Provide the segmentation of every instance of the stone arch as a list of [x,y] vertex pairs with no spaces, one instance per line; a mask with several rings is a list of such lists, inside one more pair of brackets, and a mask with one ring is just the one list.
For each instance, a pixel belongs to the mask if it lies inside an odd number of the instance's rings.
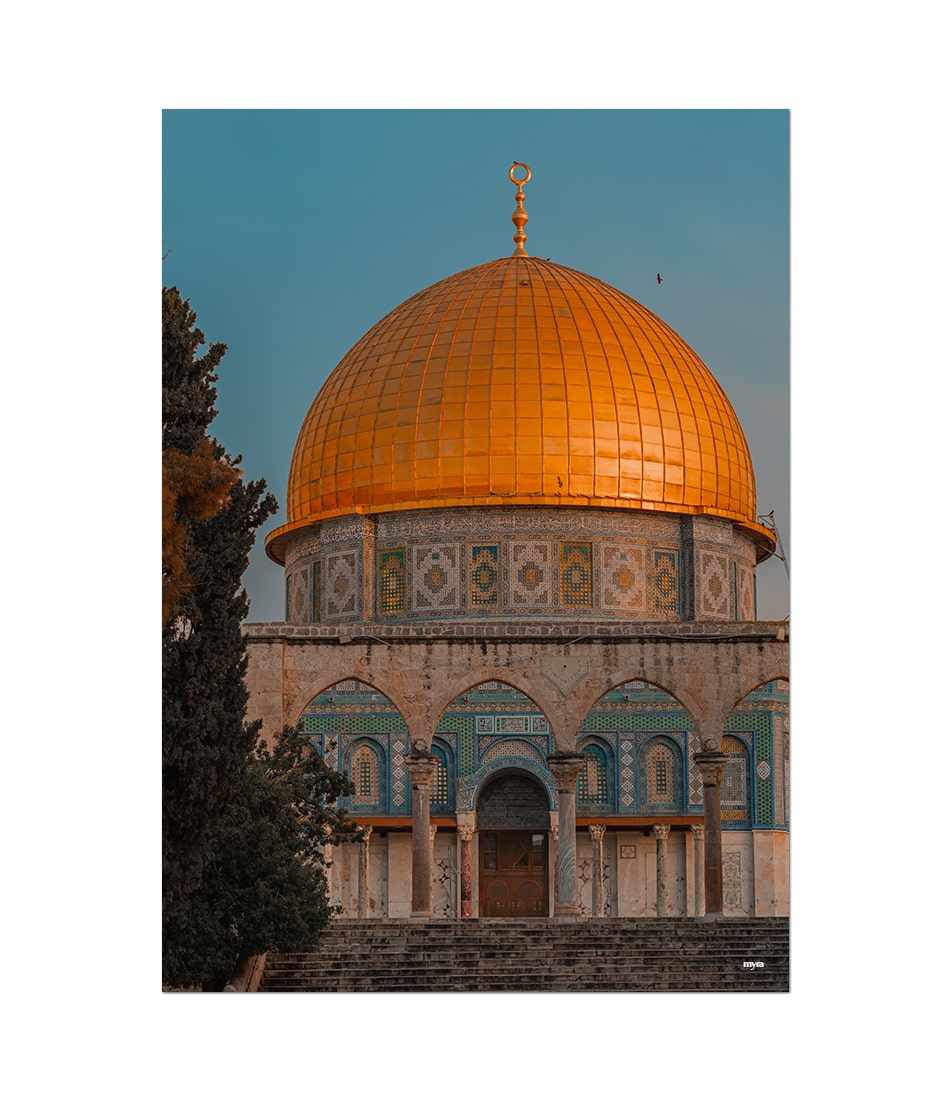
[[[351,773],[353,756],[359,746],[373,750],[378,762],[378,799],[360,801],[360,791],[340,802],[357,812],[410,812],[410,788],[406,771],[405,756],[409,749],[409,727],[401,712],[389,697],[374,684],[358,678],[349,677],[335,680],[313,696],[302,709],[296,723],[298,733],[309,738],[330,766],[356,779]],[[364,754],[363,764],[369,766]]]
[[[507,828],[548,830],[556,792],[552,776],[544,777],[536,769],[517,760],[498,761],[496,767],[489,766],[476,783],[472,803],[479,829]],[[497,798],[490,799],[494,792]]]
[[[407,708],[401,692],[387,682],[385,677],[377,676],[369,677],[359,671],[347,670],[343,675],[338,668],[328,673],[324,673],[319,680],[309,680],[297,690],[289,706],[290,724],[298,724],[306,709],[316,701],[320,696],[331,695],[337,685],[353,682],[362,684],[385,699],[408,727]],[[314,691],[314,683],[321,685]]]
[[[679,700],[658,684],[639,678],[618,682],[596,699],[580,723],[577,740],[578,752],[582,750],[588,738],[597,737],[610,748],[615,764],[612,811],[622,813],[635,813],[642,809],[642,780],[641,755],[646,742],[659,735],[666,736],[676,747],[681,807],[702,806],[702,785],[691,759],[701,748],[693,717]],[[581,806],[579,785],[578,805]]]
[[435,731],[452,706],[459,700],[476,692],[478,688],[486,684],[499,683],[519,693],[544,717],[548,730],[552,730],[550,703],[538,701],[544,697],[537,690],[537,685],[518,675],[514,675],[509,668],[496,674],[486,675],[486,670],[482,669],[479,674],[474,673],[469,677],[454,680],[437,693],[433,691],[432,714],[437,715],[434,727]]
[[[724,722],[721,752],[725,752],[729,737],[742,744],[747,754],[750,817],[747,826],[763,827],[787,826],[787,765],[786,756],[789,704],[789,685],[787,676],[781,676],[757,684],[738,701]],[[728,820],[724,802],[723,821]]]
[[671,690],[670,681],[665,677],[650,677],[638,674],[632,675],[614,671],[610,677],[597,682],[593,680],[582,686],[572,701],[572,712],[575,722],[575,745],[585,733],[585,727],[591,714],[596,711],[597,705],[609,695],[631,696],[632,692],[623,690],[632,684],[642,684],[666,696],[684,712],[692,728],[698,727],[697,706],[680,687],[673,685],[676,690]]
[[790,676],[786,662],[779,662],[779,672],[758,671],[757,675],[744,678],[735,685],[731,706],[728,707],[730,713],[738,707],[751,695],[756,693],[772,684],[782,682],[789,684]]

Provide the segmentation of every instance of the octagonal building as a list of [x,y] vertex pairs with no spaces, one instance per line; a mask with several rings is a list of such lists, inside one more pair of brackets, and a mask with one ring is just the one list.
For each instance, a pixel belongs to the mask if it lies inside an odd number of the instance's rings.
[[531,171],[516,164],[515,253],[447,277],[404,301],[359,339],[316,394],[300,429],[289,472],[286,521],[266,538],[267,554],[286,571],[286,624],[248,624],[250,708],[271,734],[290,722],[354,782],[350,813],[367,828],[363,841],[339,848],[331,873],[333,899],[351,916],[426,917],[699,915],[705,911],[750,915],[787,914],[788,746],[787,626],[755,619],[755,569],[775,548],[775,533],[757,519],[754,471],[742,428],[725,393],[697,354],[662,320],[625,294],[589,275],[526,253],[524,189]]

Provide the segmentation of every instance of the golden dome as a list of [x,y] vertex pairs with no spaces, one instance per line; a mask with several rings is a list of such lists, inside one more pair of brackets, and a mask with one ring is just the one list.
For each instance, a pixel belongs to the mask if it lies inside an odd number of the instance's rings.
[[771,550],[771,535],[757,523],[754,475],[747,443],[730,402],[703,362],[671,328],[635,300],[589,275],[537,258],[517,254],[457,273],[416,294],[383,318],[346,355],[327,380],[307,412],[293,455],[288,482],[288,523],[268,536],[268,554],[282,562],[288,535],[340,514],[488,505],[590,506],[718,516],[738,522],[757,542],[761,556]]

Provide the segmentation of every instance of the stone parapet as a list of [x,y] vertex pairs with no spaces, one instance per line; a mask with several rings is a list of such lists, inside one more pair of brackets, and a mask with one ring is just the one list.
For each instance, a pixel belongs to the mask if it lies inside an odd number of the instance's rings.
[[247,639],[282,642],[348,643],[380,641],[393,642],[436,639],[493,640],[515,638],[536,641],[548,640],[574,642],[592,639],[605,641],[638,639],[688,641],[790,641],[790,627],[788,621],[757,621],[725,624],[709,622],[602,622],[589,619],[579,623],[575,620],[525,619],[514,621],[484,619],[476,621],[389,623],[370,622],[340,625],[303,625],[281,622],[245,623],[242,629]]

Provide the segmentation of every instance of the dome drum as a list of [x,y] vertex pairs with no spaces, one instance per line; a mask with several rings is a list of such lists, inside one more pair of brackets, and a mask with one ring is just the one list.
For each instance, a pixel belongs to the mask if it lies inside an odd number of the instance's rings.
[[754,579],[756,552],[754,541],[733,523],[722,519],[596,509],[495,507],[442,509],[331,518],[290,540],[286,551],[287,621],[298,625],[364,622],[465,621],[492,619],[555,618],[650,621],[749,621],[755,618]]

